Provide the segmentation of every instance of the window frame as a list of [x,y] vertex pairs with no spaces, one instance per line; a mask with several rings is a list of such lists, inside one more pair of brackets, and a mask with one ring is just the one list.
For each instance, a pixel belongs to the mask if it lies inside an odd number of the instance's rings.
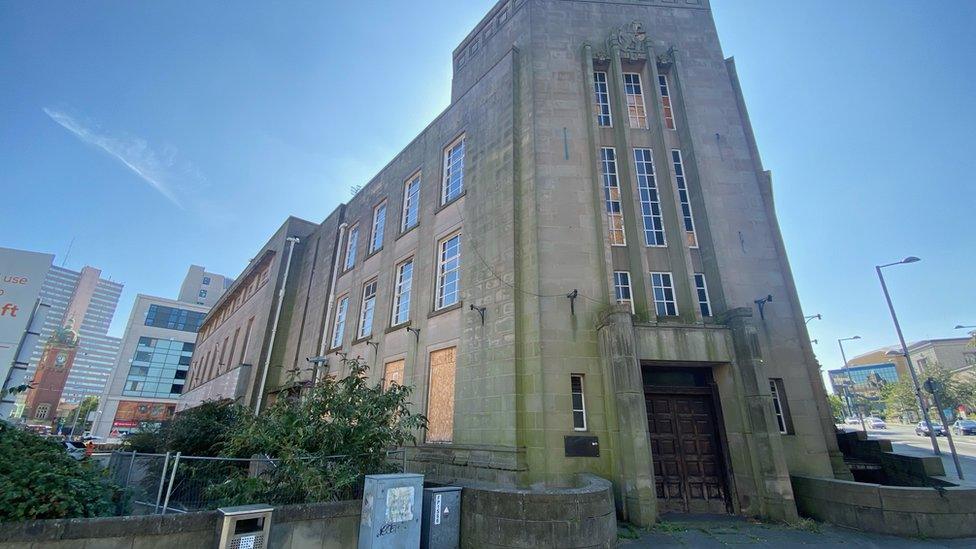
[[[393,327],[409,323],[410,321],[410,311],[412,295],[413,273],[415,265],[414,257],[412,256],[396,264],[394,271],[394,289],[392,302],[390,326]],[[405,284],[403,278],[403,268],[409,264],[410,266],[410,279]],[[406,311],[401,311],[400,308],[404,294],[406,295]],[[401,312],[404,313],[405,319],[399,320]]]
[[[403,182],[403,199],[401,211],[400,232],[402,234],[407,232],[419,224],[420,208],[420,195],[422,183],[422,171],[417,171]],[[409,213],[412,208],[415,216],[412,223],[409,223]],[[416,193],[410,193],[411,185],[416,182]]]
[[693,273],[693,277],[695,285],[697,301],[699,306],[699,310],[704,318],[710,317],[714,315],[707,286],[707,282],[704,273]]
[[341,348],[348,314],[349,294],[346,293],[336,299],[336,307],[335,316],[333,320],[332,334],[330,340],[330,349],[336,349]]
[[[650,274],[652,293],[656,313],[658,317],[675,317],[679,316],[679,312],[674,287],[674,278],[672,272],[658,271],[651,271]],[[660,288],[664,294],[663,299],[659,299],[657,290]],[[661,281],[659,285],[655,280],[655,276],[659,276]],[[668,311],[668,303],[673,307],[673,313]],[[669,290],[671,294],[671,298],[669,301],[666,294]],[[665,311],[662,315],[660,306],[663,305]],[[667,276],[667,285],[664,284],[664,277]]]
[[[633,315],[635,313],[635,309],[633,297],[632,284],[630,273],[629,271],[618,271],[613,271],[614,281],[614,295],[617,304],[628,304]],[[621,289],[625,289],[629,297],[623,300],[620,296]],[[622,284],[620,275],[625,275],[626,279],[626,284]]]
[[367,249],[367,256],[382,250],[384,243],[384,236],[386,224],[387,212],[387,206],[388,202],[384,199],[373,208],[373,214],[369,241]]
[[[598,126],[612,128],[612,111],[609,88],[609,76],[607,71],[594,70],[593,74],[594,84],[594,89],[595,111]],[[602,81],[597,77],[602,74]],[[601,85],[603,89],[600,89]]]
[[[455,305],[461,302],[460,297],[460,279],[462,235],[461,231],[456,231],[439,240],[437,244],[435,291],[434,311],[438,311]],[[446,275],[456,273],[456,289],[454,293],[455,297],[454,301],[450,303],[444,303],[444,282]],[[456,259],[458,263],[456,267],[448,271],[445,270],[445,265],[451,261],[445,258],[446,244],[455,238],[458,238]]]
[[671,159],[675,180],[675,185],[678,191],[679,205],[681,209],[682,219],[682,227],[685,233],[685,237],[686,242],[690,248],[695,249],[699,247],[695,220],[693,211],[690,200],[690,194],[687,183],[687,178],[683,163],[683,156],[680,149],[671,149]]
[[[617,246],[622,247],[627,245],[622,206],[622,200],[617,167],[616,151],[615,147],[600,147],[601,178],[603,183],[605,210],[608,223],[608,237],[611,246]],[[619,242],[615,236],[619,233]]]
[[355,267],[359,235],[360,224],[357,222],[349,228],[349,230],[346,236],[346,243],[343,262],[343,272],[351,270]]
[[[464,194],[464,166],[467,149],[466,144],[466,134],[462,133],[444,148],[442,158],[442,176],[440,197],[440,205],[443,206],[457,199]],[[458,171],[454,169],[456,164],[460,169],[459,184],[456,192],[452,194],[450,191],[450,183],[454,173]],[[459,162],[452,162],[451,157],[451,153],[460,145],[461,150]]]
[[773,406],[773,411],[780,434],[785,435],[789,435],[796,434],[792,420],[784,382],[782,378],[768,378]]
[[658,85],[662,102],[662,115],[664,123],[666,129],[671,130],[676,130],[676,126],[673,113],[673,104],[670,95],[670,89],[668,79],[666,73],[658,73]]
[[[588,430],[588,424],[586,411],[585,394],[585,374],[570,374],[570,388],[573,430],[579,432],[584,432]],[[580,398],[580,407],[577,408],[573,398],[578,394]],[[578,381],[579,391],[577,392],[573,382]],[[577,426],[577,418],[581,419],[581,426]]]
[[[641,217],[646,247],[667,247],[666,232],[663,221],[663,213],[660,198],[660,192],[657,185],[652,149],[645,147],[633,147],[635,173],[641,208]],[[649,233],[654,236],[654,243],[649,237]],[[657,236],[659,232],[660,236],[659,242]],[[644,173],[640,173],[643,167]]]
[[[378,277],[374,277],[364,282],[362,286],[361,297],[361,305],[359,313],[359,319],[356,334],[358,340],[366,339],[373,335],[373,325],[375,318],[376,306],[375,308],[378,288]],[[367,312],[369,315],[369,322],[367,326],[366,319]],[[372,288],[372,293],[368,295],[367,292]]]
[[[627,103],[628,122],[631,129],[648,129],[646,103],[644,98],[642,78],[640,72],[623,72],[624,90]],[[636,77],[636,83],[631,77]]]

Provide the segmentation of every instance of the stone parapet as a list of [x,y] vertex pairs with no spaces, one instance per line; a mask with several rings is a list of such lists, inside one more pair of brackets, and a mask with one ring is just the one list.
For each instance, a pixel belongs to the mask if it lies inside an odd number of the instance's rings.
[[976,536],[976,513],[971,504],[976,495],[976,489],[959,487],[931,488],[892,486],[801,476],[791,476],[793,491],[799,513],[803,516],[838,525],[876,533],[923,538],[959,538]]
[[611,482],[598,477],[585,474],[579,476],[578,487],[541,490],[527,490],[466,486],[462,492],[462,547],[497,548],[580,547],[613,547],[616,540],[616,516]]

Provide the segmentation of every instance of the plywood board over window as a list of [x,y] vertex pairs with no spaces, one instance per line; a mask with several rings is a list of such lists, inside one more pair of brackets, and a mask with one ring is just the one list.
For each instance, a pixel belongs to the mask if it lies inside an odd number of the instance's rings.
[[385,364],[384,380],[383,383],[384,390],[389,389],[393,382],[399,385],[403,385],[404,381],[404,367],[405,361],[401,358],[400,360],[392,361]]
[[427,409],[428,427],[426,442],[431,443],[448,443],[453,441],[453,431],[456,355],[456,346],[431,352],[430,357],[430,375],[428,387],[428,404]]

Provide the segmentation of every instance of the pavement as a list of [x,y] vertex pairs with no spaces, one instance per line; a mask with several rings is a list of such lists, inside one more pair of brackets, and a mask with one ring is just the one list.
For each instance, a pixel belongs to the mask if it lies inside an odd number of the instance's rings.
[[[953,440],[959,457],[964,479],[959,480],[951,455],[946,437],[936,437],[938,442],[946,475],[940,478],[952,483],[976,488],[976,435],[954,435]],[[893,452],[918,456],[932,456],[933,452],[930,438],[926,436],[919,436],[914,433],[914,425],[904,425],[890,422],[886,430],[868,430],[869,438],[891,440]],[[838,426],[847,430],[860,430],[858,426]]]
[[[713,548],[744,545],[774,548],[805,547],[849,547],[899,549],[903,548],[976,547],[976,538],[948,540],[902,538],[862,532],[807,520],[795,525],[764,523],[740,517],[720,515],[699,515],[665,514],[657,525],[648,530],[637,530],[621,528],[618,540],[620,547],[630,549],[672,547]],[[636,539],[627,539],[627,536],[640,536]]]

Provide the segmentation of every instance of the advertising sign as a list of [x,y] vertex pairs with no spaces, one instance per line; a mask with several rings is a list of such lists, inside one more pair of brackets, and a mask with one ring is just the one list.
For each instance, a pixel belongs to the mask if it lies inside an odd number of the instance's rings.
[[53,261],[54,255],[23,251],[0,247],[0,382],[6,380],[21,340],[27,327],[33,309],[48,271]]

